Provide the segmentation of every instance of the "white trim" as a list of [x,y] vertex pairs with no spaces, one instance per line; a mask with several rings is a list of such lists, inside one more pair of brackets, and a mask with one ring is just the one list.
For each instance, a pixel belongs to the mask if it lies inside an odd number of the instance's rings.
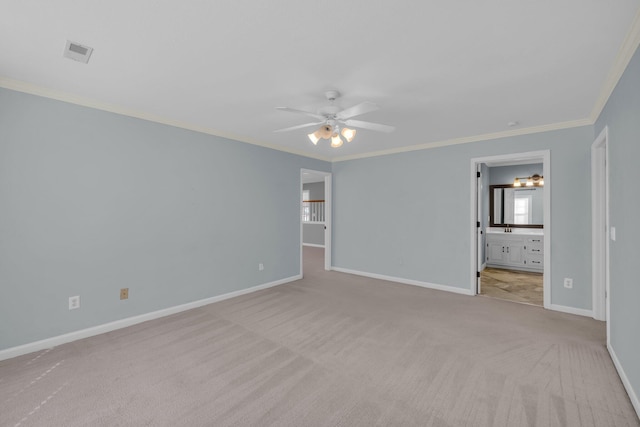
[[584,126],[593,125],[593,122],[590,118],[550,124],[514,130],[479,135],[434,142],[379,151],[361,154],[339,157],[330,160],[333,162],[338,162],[371,157],[375,157],[406,152],[435,148],[454,145],[477,142],[530,134],[566,129]]
[[[544,307],[551,310],[561,312],[577,315],[588,317],[593,317],[593,313],[592,310],[576,308],[572,307],[554,304],[550,304],[549,307]],[[545,182],[546,185],[546,179]]]
[[388,281],[421,287],[471,296],[472,294],[468,289],[455,287],[446,285],[442,285],[419,281],[411,279],[400,278],[373,273],[365,272],[343,268],[333,266],[331,270],[344,273],[357,275],[375,279]]
[[304,243],[303,241],[303,246],[314,247],[321,248],[325,248],[325,245],[314,244],[308,243]]
[[605,298],[605,292],[608,293],[610,276],[609,269],[609,204],[608,147],[608,127],[604,127],[591,146],[591,201],[592,231],[592,305],[593,315],[596,320],[607,320],[607,339],[609,338],[608,305],[608,298]]
[[332,212],[332,205],[333,201],[332,196],[332,173],[327,173],[324,178],[325,192],[325,246],[324,267],[326,271],[331,271],[332,253],[332,225],[333,219]]
[[[475,234],[475,239],[473,242],[477,248],[476,252],[477,262],[476,264],[477,272],[483,272],[482,265],[486,259],[486,251],[484,257],[482,257],[482,253],[486,250],[486,245],[483,241],[483,237],[487,238],[482,228],[482,223],[484,219],[482,216],[482,202],[483,198],[481,193],[484,189],[482,183],[482,164],[476,162],[476,172],[475,193],[474,201],[476,208],[476,219],[480,227],[476,227]],[[481,282],[480,277],[476,277],[475,281],[476,285],[475,293],[481,293]]]
[[[481,273],[483,270],[484,272],[484,268],[485,270],[487,266],[486,262],[483,262],[480,268]],[[486,234],[485,235],[486,237]]]
[[30,343],[6,349],[0,351],[0,361],[37,351],[50,348],[67,343],[119,329],[196,308],[261,290],[284,284],[301,279],[302,275],[296,275],[287,278],[224,294],[171,307],[123,319],[53,337]]
[[254,139],[243,136],[196,125],[191,123],[174,120],[137,110],[128,109],[118,105],[106,103],[60,91],[46,88],[29,83],[4,77],[0,77],[0,87],[42,97],[109,112],[121,115],[193,131],[216,136],[236,141],[250,144],[324,161],[331,162],[331,158],[282,146],[270,144]]
[[580,119],[525,128],[464,137],[361,154],[331,158],[278,145],[269,144],[250,138],[199,126],[185,122],[177,121],[135,110],[131,110],[117,105],[101,102],[88,98],[39,86],[26,82],[0,76],[0,87],[96,109],[194,131],[217,136],[307,157],[330,162],[337,162],[399,153],[502,138],[593,125],[601,113],[634,54],[640,44],[640,10],[635,15],[630,30],[620,48],[598,98],[589,117]]
[[553,180],[551,175],[550,150],[546,150],[543,155],[543,175],[546,179],[545,183],[544,200],[544,219],[543,223],[544,229],[544,255],[543,290],[543,305],[545,308],[551,306],[551,298],[552,294],[551,287],[551,240],[552,240],[551,196]]
[[323,221],[303,221],[303,224],[308,225],[315,225],[313,224],[319,225],[323,225],[326,223]]
[[478,164],[499,162],[509,165],[509,161],[520,162],[525,159],[529,160],[533,162],[542,161],[543,165],[543,175],[545,179],[544,204],[544,221],[543,225],[544,239],[543,307],[546,308],[551,308],[551,214],[551,191],[552,183],[550,167],[550,150],[537,151],[520,153],[515,153],[492,156],[472,158],[470,162],[470,240],[470,292],[476,296],[476,282],[477,246],[475,245],[477,232],[476,223],[478,220],[476,206],[477,180],[476,173]]
[[399,153],[440,147],[496,139],[578,127],[592,125],[596,122],[633,56],[640,45],[640,9],[634,17],[631,28],[621,46],[601,90],[598,98],[589,116],[585,118],[574,120],[500,132],[465,137],[411,146],[373,152],[364,154],[338,157],[330,161],[337,162]]
[[612,346],[608,342],[607,348],[616,369],[628,395],[631,402],[639,418],[640,418],[640,401],[619,360]]
[[640,9],[636,14],[632,23],[631,28],[619,49],[613,64],[604,83],[599,96],[590,114],[590,122],[595,123],[601,113],[632,58],[640,44]]
[[118,105],[101,102],[88,98],[36,85],[26,82],[0,76],[0,87],[73,104],[158,123],[233,140],[328,162],[336,162],[426,149],[502,138],[577,127],[591,125],[595,122],[589,118],[493,133],[465,137],[391,149],[355,155],[332,158],[282,146],[270,144],[244,136],[224,132],[200,126],[190,123],[178,121],[136,110],[128,109]]

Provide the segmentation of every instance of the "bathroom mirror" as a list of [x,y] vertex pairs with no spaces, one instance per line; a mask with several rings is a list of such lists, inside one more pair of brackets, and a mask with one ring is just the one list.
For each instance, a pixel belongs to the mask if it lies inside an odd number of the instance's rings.
[[544,187],[514,187],[511,185],[492,185],[490,188],[490,226],[495,227],[504,227],[508,226],[516,228],[543,228],[543,213]]

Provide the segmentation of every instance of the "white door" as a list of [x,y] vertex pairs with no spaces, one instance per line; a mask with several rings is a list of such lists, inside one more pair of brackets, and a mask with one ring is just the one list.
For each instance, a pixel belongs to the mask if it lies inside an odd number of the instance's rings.
[[324,178],[325,192],[325,211],[324,215],[325,219],[325,229],[324,238],[325,246],[324,267],[327,271],[331,270],[331,266],[332,230],[332,177],[331,173],[327,173]]
[[481,164],[477,164],[477,179],[476,194],[477,214],[476,218],[477,222],[477,231],[476,235],[477,251],[477,263],[476,267],[477,277],[477,288],[476,293],[481,294],[481,278],[479,274],[484,263],[484,256],[483,256],[485,245],[483,234],[484,232],[482,226],[483,215],[482,212],[483,189],[481,172]]
[[592,161],[592,282],[592,295],[593,317],[598,320],[607,321],[607,340],[609,340],[609,306],[608,294],[609,280],[609,252],[610,236],[608,184],[608,164],[607,160],[608,130],[606,126],[592,145],[591,149]]

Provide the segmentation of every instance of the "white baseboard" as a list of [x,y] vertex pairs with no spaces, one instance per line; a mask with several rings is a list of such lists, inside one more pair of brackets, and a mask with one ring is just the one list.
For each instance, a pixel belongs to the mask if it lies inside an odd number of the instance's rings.
[[123,328],[147,321],[167,316],[213,303],[250,293],[302,279],[302,275],[296,275],[287,278],[224,294],[171,307],[143,314],[76,331],[26,344],[6,349],[0,351],[0,361],[45,349],[51,348],[63,344]]
[[566,306],[554,304],[550,304],[548,309],[561,312],[578,315],[588,317],[593,317],[593,311],[591,310],[577,308]]
[[623,384],[633,406],[639,418],[640,418],[640,401],[627,376],[613,348],[610,344],[607,344],[607,348],[616,369]]
[[405,284],[438,290],[456,293],[466,295],[475,295],[468,289],[455,287],[446,285],[442,285],[425,282],[409,279],[400,278],[373,273],[364,272],[332,266],[331,269],[335,271],[367,277],[376,279],[383,280]]
[[314,247],[321,248],[325,248],[325,245],[314,244],[308,243],[303,243],[303,246]]
[[485,261],[484,263],[482,263],[480,270],[481,272],[485,270],[483,269],[486,269],[487,265]]

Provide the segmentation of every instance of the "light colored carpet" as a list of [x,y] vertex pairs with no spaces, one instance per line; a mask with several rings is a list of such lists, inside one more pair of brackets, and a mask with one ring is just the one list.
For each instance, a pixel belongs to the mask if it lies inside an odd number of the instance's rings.
[[636,426],[640,425],[606,350],[604,324],[590,319],[493,299],[459,295],[332,272],[324,272],[318,262],[321,250],[305,247],[305,279],[29,355],[0,362],[0,423],[4,426],[507,426]]
[[483,295],[506,300],[543,306],[543,274],[487,267],[481,273],[481,294]]

